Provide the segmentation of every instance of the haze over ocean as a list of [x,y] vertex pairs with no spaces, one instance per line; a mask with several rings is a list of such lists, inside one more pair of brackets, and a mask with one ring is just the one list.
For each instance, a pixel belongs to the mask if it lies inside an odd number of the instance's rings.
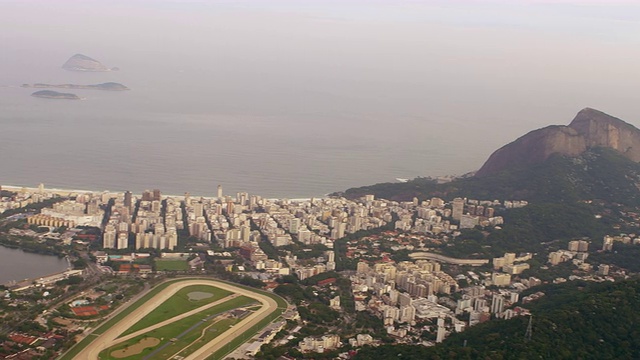
[[[478,169],[492,151],[527,131],[551,124],[567,123],[585,106],[596,108],[638,126],[640,122],[637,85],[640,81],[640,7],[632,2],[578,4],[569,0],[558,4],[542,1],[339,1],[213,1],[205,3],[174,1],[68,1],[0,1],[0,184],[73,188],[141,191],[148,188],[160,188],[164,193],[212,195],[220,183],[227,194],[241,190],[270,197],[311,197],[356,186],[419,176],[460,174]],[[24,82],[92,84],[117,81],[133,89],[127,92],[69,91],[87,99],[82,101],[45,100],[28,96],[35,90],[19,88]],[[106,73],[73,73],[59,67],[76,52],[87,55],[121,71]]]

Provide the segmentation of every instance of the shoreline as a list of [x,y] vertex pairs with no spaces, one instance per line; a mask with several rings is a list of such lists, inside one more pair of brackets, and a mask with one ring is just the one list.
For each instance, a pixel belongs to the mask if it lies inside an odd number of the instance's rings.
[[36,251],[34,251],[28,248],[25,248],[19,245],[12,244],[8,244],[0,242],[0,246],[9,249],[20,250],[26,253],[39,255],[50,256],[54,256],[58,258],[63,258],[68,256],[67,254],[54,252],[50,252],[44,253]]
[[[56,188],[49,188],[45,187],[42,189],[46,192],[50,192],[62,196],[70,196],[73,194],[99,194],[105,192],[111,194],[124,194],[126,190],[118,191],[112,191],[107,189],[103,190],[70,189]],[[19,192],[24,189],[30,192],[39,192],[41,188],[37,187],[11,185],[5,185],[1,185],[3,190],[15,192]],[[280,198],[266,198],[264,199],[273,201],[286,199],[290,201],[295,201],[299,202],[308,201],[312,199],[324,199],[329,197],[329,193],[324,195],[315,197],[291,198],[284,197]],[[215,196],[202,196],[194,194],[190,194],[190,197],[194,198],[215,199],[219,198]],[[161,197],[172,198],[184,198],[186,195],[162,194]],[[258,193],[253,195],[259,195]],[[136,195],[133,191],[134,195]]]

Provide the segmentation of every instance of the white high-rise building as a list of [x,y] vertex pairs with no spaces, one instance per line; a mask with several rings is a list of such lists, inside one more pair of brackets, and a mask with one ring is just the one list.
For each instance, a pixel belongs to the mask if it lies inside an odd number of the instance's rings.
[[290,228],[289,230],[291,234],[298,234],[300,225],[300,219],[298,218],[293,218],[291,219],[290,220]]
[[103,248],[108,249],[112,249],[116,247],[116,230],[114,226],[110,224],[108,224],[105,228],[103,236]]
[[444,340],[445,336],[444,318],[438,318],[437,322],[438,328],[437,327],[436,343],[440,343]]
[[452,203],[452,218],[459,221],[462,217],[464,209],[464,199],[460,198],[455,198]]
[[495,314],[499,314],[503,312],[504,306],[504,297],[500,295],[493,295],[491,307],[491,313]]
[[120,249],[124,249],[128,248],[128,233],[124,232],[119,232],[117,238],[117,248]]

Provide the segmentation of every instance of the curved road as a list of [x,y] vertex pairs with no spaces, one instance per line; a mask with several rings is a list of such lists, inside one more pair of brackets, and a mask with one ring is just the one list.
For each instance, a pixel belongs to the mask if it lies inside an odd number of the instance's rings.
[[[276,301],[265,295],[218,281],[205,279],[188,279],[190,280],[179,281],[170,285],[130,314],[105,331],[76,355],[76,359],[98,359],[101,351],[124,340],[116,338],[140,320],[158,306],[167,300],[181,289],[188,286],[197,285],[208,285],[213,286],[258,300],[262,304],[261,308],[199,349],[185,359],[204,359],[223,346],[234,337],[253,326],[277,309]],[[200,311],[213,305],[209,304],[184,314],[182,314],[163,322],[163,325]],[[222,301],[227,301],[231,297],[225,297]],[[145,329],[140,331],[149,331]]]
[[428,252],[415,252],[408,255],[412,260],[435,260],[447,263],[453,264],[460,265],[481,266],[489,263],[489,259],[463,259],[448,257],[440,254]]

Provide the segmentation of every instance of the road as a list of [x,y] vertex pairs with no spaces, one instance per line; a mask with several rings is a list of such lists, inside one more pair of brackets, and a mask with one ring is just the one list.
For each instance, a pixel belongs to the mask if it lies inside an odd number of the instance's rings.
[[[168,286],[150,300],[143,304],[139,308],[105,331],[76,355],[76,359],[98,359],[100,352],[122,341],[116,338],[184,287],[195,285],[209,285],[241,295],[255,299],[262,304],[261,308],[192,354],[185,359],[204,359],[212,353],[218,350],[233,338],[257,323],[277,309],[277,303],[270,297],[226,283],[207,279],[191,279],[177,282]],[[172,318],[175,322],[180,316]],[[191,311],[199,312],[202,308]],[[163,325],[168,324],[164,320]],[[228,300],[228,297],[222,300]]]
[[489,259],[465,259],[453,258],[449,257],[439,254],[428,252],[415,252],[408,255],[413,260],[425,259],[423,260],[434,260],[447,263],[453,264],[460,265],[481,266],[489,263]]

